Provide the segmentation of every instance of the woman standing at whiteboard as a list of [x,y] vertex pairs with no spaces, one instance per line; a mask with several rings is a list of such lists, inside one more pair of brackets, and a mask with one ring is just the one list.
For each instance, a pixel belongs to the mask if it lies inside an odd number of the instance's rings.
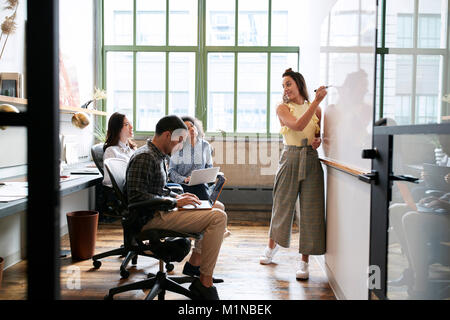
[[277,107],[277,115],[282,126],[281,130],[284,146],[280,160],[274,184],[273,195],[273,204],[268,246],[260,258],[260,264],[270,264],[275,254],[281,246],[286,248],[290,246],[290,239],[296,201],[299,196],[300,203],[300,230],[299,251],[302,256],[299,269],[296,273],[296,278],[304,280],[309,278],[309,255],[321,255],[325,253],[325,223],[323,170],[316,149],[321,145],[320,132],[321,111],[319,104],[327,94],[326,87],[320,87],[317,91],[314,101],[310,104],[305,80],[301,74],[288,69],[283,75],[284,102]]

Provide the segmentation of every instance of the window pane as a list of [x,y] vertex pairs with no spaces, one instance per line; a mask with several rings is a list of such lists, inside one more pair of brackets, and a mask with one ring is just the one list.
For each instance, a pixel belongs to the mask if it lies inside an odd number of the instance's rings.
[[395,48],[410,48],[414,46],[413,36],[414,38],[414,1],[406,0],[396,0],[394,1],[387,1],[386,10],[386,47]]
[[169,0],[169,45],[180,45],[195,46],[197,43],[197,20],[198,12],[197,8],[198,0]]
[[442,0],[426,0],[428,1],[419,0],[419,15],[418,38],[418,48],[446,48],[446,20],[448,12],[448,1]]
[[238,3],[239,12],[238,19],[238,45],[245,46],[268,46],[268,0],[240,0]]
[[442,58],[439,56],[417,56],[416,97],[416,124],[422,124],[437,123],[439,119],[438,118],[439,112],[441,105],[440,97],[442,96],[442,91],[440,87],[440,80],[442,77]]
[[107,101],[107,111],[109,115],[115,112],[120,112],[125,114],[130,121],[133,121],[133,54],[130,52],[107,52],[107,68],[106,72],[107,76],[106,84],[108,96]]
[[179,115],[179,116],[188,115],[195,116],[195,53],[169,53],[169,113]]
[[140,45],[166,45],[166,0],[137,0],[136,4],[137,8],[136,44]]
[[272,8],[271,37],[272,35],[271,44],[273,46],[298,46],[299,42],[298,35],[298,18],[300,11],[301,1],[279,0],[276,1],[272,1]]
[[384,110],[383,117],[392,119],[396,125],[404,125],[411,124],[412,93],[413,87],[412,77],[413,69],[413,57],[408,55],[387,55],[385,59],[384,100]]
[[210,53],[208,56],[208,96],[207,100],[208,112],[208,123],[207,127],[209,132],[216,132],[221,130],[227,132],[233,132],[234,98],[234,54],[230,53]]
[[206,44],[210,46],[223,46],[234,45],[235,41],[235,0],[208,0],[206,3]]
[[105,45],[133,45],[133,0],[108,0],[104,2],[104,37]]
[[136,131],[155,131],[156,124],[160,118],[165,115],[165,53],[157,53],[143,52],[136,55],[137,63],[136,69],[137,77],[136,114]]
[[294,70],[298,70],[298,54],[294,53],[273,53],[271,56],[271,106],[270,111],[271,115],[270,120],[270,133],[279,133],[281,127],[278,119],[276,115],[276,109],[279,104],[282,103],[283,90],[282,85],[282,75],[286,69],[291,68]]
[[238,74],[237,113],[237,132],[244,132],[263,133],[267,132],[267,120],[266,116],[267,112],[267,53],[240,53],[238,56]]
[[333,8],[330,18],[330,33],[329,40],[331,46],[358,46],[359,38],[359,22],[360,18],[359,7],[359,0],[349,0],[347,1],[338,1]]

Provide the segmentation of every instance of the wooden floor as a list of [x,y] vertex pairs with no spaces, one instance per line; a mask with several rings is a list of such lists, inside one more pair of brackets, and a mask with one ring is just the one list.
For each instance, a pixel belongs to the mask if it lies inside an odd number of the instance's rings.
[[[336,300],[330,287],[326,276],[315,257],[310,258],[310,278],[306,281],[297,281],[294,276],[300,260],[300,256],[297,251],[299,233],[294,231],[292,238],[292,247],[288,249],[280,249],[272,265],[264,266],[259,264],[259,257],[267,243],[268,226],[254,225],[229,225],[229,230],[233,233],[230,237],[224,240],[215,271],[215,277],[223,278],[225,283],[216,284],[221,300],[307,300],[311,299]],[[157,273],[159,264],[157,260],[145,257],[139,257],[138,264],[130,269],[131,276],[125,280],[121,280],[118,272],[121,261],[120,257],[112,257],[103,259],[102,267],[97,270],[93,269],[91,260],[74,262],[69,258],[61,258],[61,299],[103,299],[111,287],[146,279],[146,273]],[[22,261],[4,271],[2,286],[0,290],[0,300],[26,298],[26,261]],[[96,254],[122,245],[122,232],[119,224],[100,224],[97,237],[96,248]],[[144,299],[148,291],[138,290],[117,295],[114,299]],[[61,250],[70,250],[68,235],[62,237]],[[183,300],[188,298],[168,292],[165,299],[172,299]],[[180,275],[184,262],[175,264],[174,275]],[[78,272],[80,276],[79,289],[76,281],[72,281]]]

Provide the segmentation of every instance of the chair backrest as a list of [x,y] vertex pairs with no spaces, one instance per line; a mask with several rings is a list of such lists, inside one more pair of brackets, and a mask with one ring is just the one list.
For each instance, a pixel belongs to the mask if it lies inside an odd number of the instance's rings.
[[104,174],[104,170],[103,157],[104,153],[103,148],[104,143],[98,143],[100,144],[93,145],[91,148],[91,155],[95,164],[97,168],[101,173],[103,176]]
[[104,161],[104,166],[108,173],[111,180],[112,185],[117,197],[125,204],[126,204],[124,193],[124,189],[126,180],[126,171],[128,163],[126,160],[117,158],[109,158]]

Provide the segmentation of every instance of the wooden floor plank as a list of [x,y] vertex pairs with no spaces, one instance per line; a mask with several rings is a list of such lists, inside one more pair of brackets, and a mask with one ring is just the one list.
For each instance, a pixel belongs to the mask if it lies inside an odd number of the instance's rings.
[[[272,265],[264,266],[259,264],[259,256],[263,251],[267,241],[268,231],[268,226],[257,225],[253,224],[247,225],[241,223],[237,225],[229,225],[229,230],[233,233],[230,237],[224,240],[215,271],[215,277],[222,278],[226,281],[216,285],[220,296],[222,300],[317,300],[336,300],[330,287],[326,276],[316,260],[311,256],[310,263],[310,278],[306,281],[296,281],[295,273],[300,261],[300,256],[298,252],[298,232],[294,232],[292,236],[292,247],[288,249],[280,249]],[[130,277],[125,280],[121,279],[118,271],[122,259],[118,257],[111,257],[103,259],[101,268],[97,270],[93,269],[91,260],[73,262],[70,257],[61,258],[61,298],[69,300],[90,299],[103,299],[109,288],[146,279],[147,272],[156,273],[159,267],[158,260],[146,257],[139,257],[137,265],[130,268]],[[4,277],[0,294],[0,300],[19,299],[26,299],[26,261],[22,261],[4,271]],[[103,252],[120,246],[122,242],[122,234],[120,224],[99,224],[96,246],[96,253]],[[117,295],[114,299],[144,299],[148,291],[138,290]],[[61,250],[70,250],[69,239],[67,235],[61,238]],[[183,300],[188,298],[172,293],[167,293],[166,299]],[[175,264],[174,275],[180,275],[185,261]],[[76,282],[72,281],[74,275],[79,271],[80,278],[80,288],[76,288]],[[188,287],[188,283],[182,286]]]

